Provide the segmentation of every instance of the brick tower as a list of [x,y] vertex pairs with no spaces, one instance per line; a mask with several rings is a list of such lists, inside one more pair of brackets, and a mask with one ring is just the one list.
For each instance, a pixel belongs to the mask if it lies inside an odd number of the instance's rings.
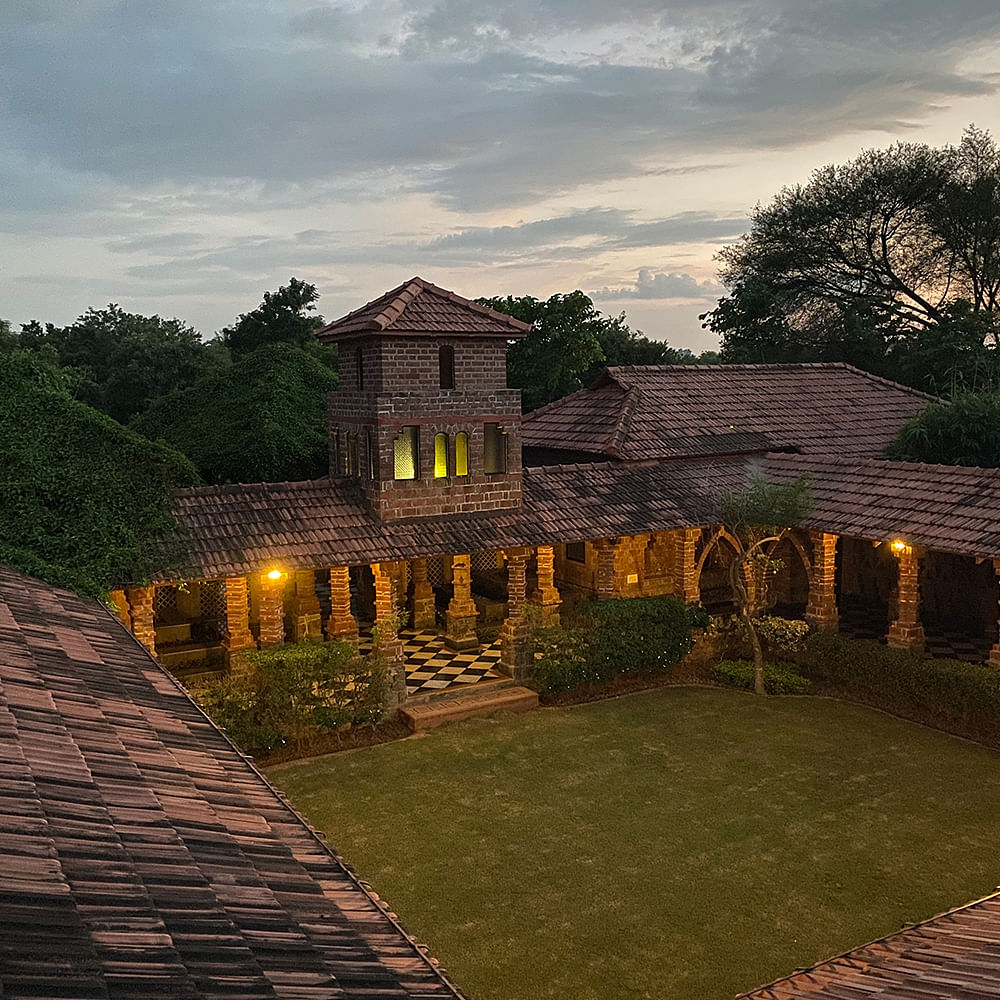
[[509,341],[525,337],[531,326],[415,277],[368,304],[316,331],[321,342],[339,344],[340,387],[329,396],[331,475],[357,479],[372,509],[384,520],[517,507],[521,501],[520,391],[506,385],[506,349]]

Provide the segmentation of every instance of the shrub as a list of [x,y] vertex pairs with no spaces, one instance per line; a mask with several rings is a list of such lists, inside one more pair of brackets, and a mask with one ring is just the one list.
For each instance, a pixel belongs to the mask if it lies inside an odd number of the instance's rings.
[[388,692],[388,670],[385,660],[377,656],[362,657],[346,642],[288,644],[254,652],[249,656],[249,670],[192,688],[192,696],[243,750],[258,755],[288,744],[297,751],[305,750],[321,731],[336,731],[352,725],[377,722],[383,713]]
[[[767,662],[764,669],[765,687],[768,694],[775,695],[802,694],[808,692],[811,686],[810,681],[799,674],[795,665],[782,662]],[[714,666],[711,672],[711,679],[722,685],[749,690],[754,689],[754,676],[755,670],[753,662],[748,660],[724,660]]]
[[540,630],[536,634],[535,676],[540,689],[547,693],[556,693],[568,690],[581,684],[606,682],[617,676],[662,672],[681,661],[693,647],[692,630],[708,626],[709,615],[701,607],[689,607],[674,597],[651,597],[647,598],[626,598],[591,602],[581,607],[578,614],[579,626]]
[[874,642],[848,639],[836,634],[818,633],[809,637],[802,667],[807,675],[847,697],[883,708],[961,735],[1000,743],[1000,671],[991,666],[944,659],[928,659]]
[[764,644],[770,648],[786,651],[797,651],[803,649],[805,641],[809,633],[809,627],[807,622],[774,616],[756,616],[754,623],[759,637]]

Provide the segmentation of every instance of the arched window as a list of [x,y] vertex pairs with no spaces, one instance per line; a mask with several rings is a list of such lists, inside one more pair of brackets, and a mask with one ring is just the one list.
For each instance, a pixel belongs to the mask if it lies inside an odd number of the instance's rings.
[[434,478],[445,478],[448,474],[448,435],[444,433],[437,433],[434,438]]
[[451,346],[441,346],[439,349],[439,362],[440,384],[440,389],[455,389],[455,383],[454,348]]
[[394,439],[394,480],[413,480],[419,478],[419,426],[405,426],[401,428],[400,435]]
[[455,438],[455,476],[461,477],[468,476],[469,472],[469,464],[468,457],[469,453],[468,442],[468,435],[464,432],[459,432]]

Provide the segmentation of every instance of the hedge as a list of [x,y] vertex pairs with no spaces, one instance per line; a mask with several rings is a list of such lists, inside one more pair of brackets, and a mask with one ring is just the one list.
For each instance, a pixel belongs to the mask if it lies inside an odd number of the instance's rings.
[[557,694],[586,683],[603,683],[620,676],[660,673],[680,662],[693,648],[692,630],[708,625],[709,617],[703,608],[687,606],[674,596],[617,599],[589,602],[579,608],[572,625],[536,631],[534,672],[535,684],[545,694]]
[[836,634],[817,633],[809,637],[806,654],[801,659],[804,674],[838,694],[963,736],[1000,746],[1000,670],[993,666],[946,659],[928,659],[871,641],[844,638]]
[[[810,681],[801,675],[794,664],[779,662],[767,662],[764,667],[765,689],[769,695],[803,694],[808,692],[811,686]],[[748,660],[724,660],[712,667],[710,677],[717,683],[746,690],[753,690],[755,682],[755,667],[753,662]]]

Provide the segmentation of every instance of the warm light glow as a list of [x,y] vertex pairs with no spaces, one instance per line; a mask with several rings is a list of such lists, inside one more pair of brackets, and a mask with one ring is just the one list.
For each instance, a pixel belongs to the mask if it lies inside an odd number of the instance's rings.
[[280,570],[274,569],[267,573],[267,578],[273,580],[277,580],[281,578],[283,574]]
[[897,539],[892,541],[891,546],[893,551],[898,554],[905,552],[908,546],[903,540]]

